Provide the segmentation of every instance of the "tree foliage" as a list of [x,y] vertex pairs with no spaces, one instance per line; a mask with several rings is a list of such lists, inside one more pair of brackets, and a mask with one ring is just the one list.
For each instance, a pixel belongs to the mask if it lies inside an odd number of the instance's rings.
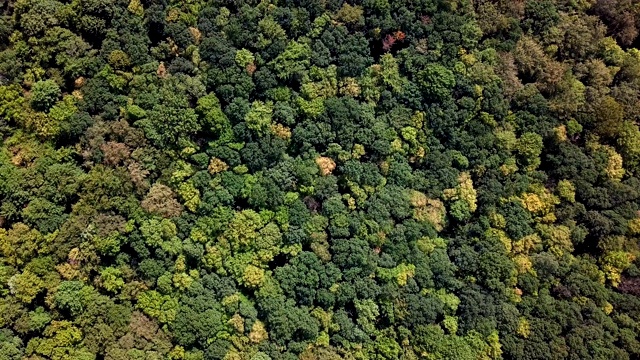
[[640,8],[631,0],[529,0],[525,1],[451,0],[201,1],[21,0],[0,3],[0,360],[95,360],[168,359],[172,360],[399,359],[640,359],[640,127]]

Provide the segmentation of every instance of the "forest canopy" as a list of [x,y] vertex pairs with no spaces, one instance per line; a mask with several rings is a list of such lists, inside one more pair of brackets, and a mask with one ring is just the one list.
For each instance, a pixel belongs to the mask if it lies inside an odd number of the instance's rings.
[[353,360],[640,359],[640,7],[631,0],[0,0],[0,360]]

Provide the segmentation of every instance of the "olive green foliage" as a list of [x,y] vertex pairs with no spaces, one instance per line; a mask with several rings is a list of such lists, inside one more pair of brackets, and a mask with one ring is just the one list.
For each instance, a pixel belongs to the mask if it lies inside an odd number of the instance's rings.
[[39,81],[34,84],[31,90],[32,91],[30,101],[31,106],[36,110],[45,111],[49,110],[55,103],[60,96],[61,92],[60,87],[52,80],[45,80],[43,81]]
[[640,49],[640,7],[632,0],[209,0],[8,0],[0,4],[0,360],[355,360],[640,359]]

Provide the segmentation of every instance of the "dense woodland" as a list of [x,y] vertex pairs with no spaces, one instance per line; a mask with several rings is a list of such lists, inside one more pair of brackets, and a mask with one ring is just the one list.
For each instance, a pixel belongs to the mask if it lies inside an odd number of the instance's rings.
[[631,0],[0,0],[0,360],[265,360],[520,359],[640,359],[640,5]]

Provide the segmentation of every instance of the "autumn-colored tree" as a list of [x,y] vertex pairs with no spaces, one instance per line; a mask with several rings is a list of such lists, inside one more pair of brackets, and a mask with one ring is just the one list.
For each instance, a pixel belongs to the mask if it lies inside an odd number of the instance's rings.
[[156,182],[150,189],[149,192],[141,202],[141,206],[147,211],[161,216],[167,218],[175,217],[179,216],[182,211],[182,206],[176,199],[173,190],[167,186]]

